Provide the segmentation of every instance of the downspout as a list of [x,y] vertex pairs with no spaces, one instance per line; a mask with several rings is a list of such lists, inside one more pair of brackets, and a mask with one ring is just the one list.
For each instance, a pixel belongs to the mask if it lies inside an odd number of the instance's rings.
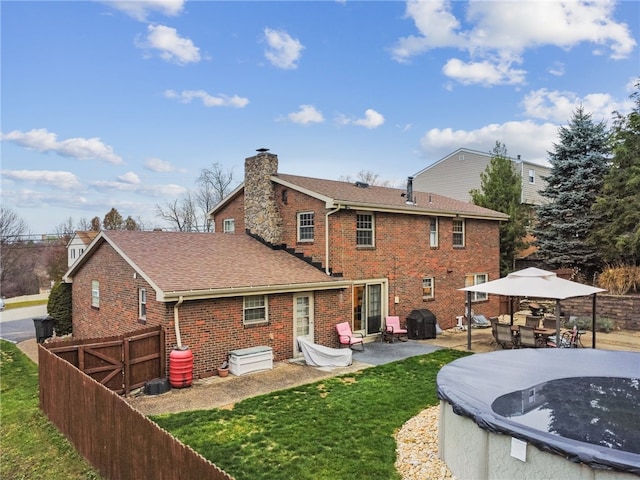
[[184,300],[183,296],[180,296],[178,302],[174,306],[174,327],[176,336],[177,348],[181,350],[182,346],[180,330],[179,325],[179,319],[178,310],[180,306]]
[[325,272],[327,275],[331,275],[330,271],[329,262],[329,216],[341,210],[341,206],[339,206],[333,210],[327,212],[325,216]]

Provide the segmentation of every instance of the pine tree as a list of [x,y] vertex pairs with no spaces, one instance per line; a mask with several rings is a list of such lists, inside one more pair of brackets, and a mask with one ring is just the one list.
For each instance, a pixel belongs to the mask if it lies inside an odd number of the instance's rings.
[[596,217],[596,225],[589,239],[594,246],[600,250],[605,260],[611,264],[640,265],[640,81],[637,82],[635,91],[631,96],[635,104],[634,109],[625,117],[616,111],[612,134],[613,156],[611,168],[605,178],[602,193],[596,200],[593,210]]
[[601,262],[598,250],[586,240],[593,228],[594,218],[591,208],[601,191],[604,177],[608,170],[608,158],[610,153],[609,134],[603,121],[595,124],[590,114],[585,113],[581,106],[573,114],[568,126],[559,127],[559,142],[549,154],[549,160],[552,166],[550,175],[544,178],[548,185],[539,193],[548,199],[549,203],[537,207],[537,224],[534,232],[540,255],[550,264],[557,268],[565,267],[574,269],[588,276],[598,269]]
[[485,171],[481,173],[481,188],[472,190],[470,194],[474,204],[508,214],[511,218],[500,225],[500,268],[501,276],[505,276],[512,271],[517,251],[525,247],[524,237],[526,233],[527,219],[526,207],[521,204],[521,194],[522,190],[521,177],[516,171],[512,162],[508,156],[506,146],[497,141],[493,150],[490,162]]

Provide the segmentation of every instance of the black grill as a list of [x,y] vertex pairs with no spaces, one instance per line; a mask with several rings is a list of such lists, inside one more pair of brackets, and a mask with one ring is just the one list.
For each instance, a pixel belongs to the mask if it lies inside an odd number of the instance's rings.
[[429,339],[436,338],[436,316],[429,309],[416,309],[411,312],[407,318],[407,322],[406,322],[408,333],[408,339]]

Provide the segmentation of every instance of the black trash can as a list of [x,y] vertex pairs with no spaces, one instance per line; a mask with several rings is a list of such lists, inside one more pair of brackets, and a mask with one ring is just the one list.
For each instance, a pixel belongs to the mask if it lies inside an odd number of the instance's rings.
[[34,317],[33,320],[35,328],[36,334],[36,339],[38,343],[43,343],[45,339],[49,338],[53,336],[54,328],[54,321],[53,317],[49,316],[43,316],[41,317]]
[[408,339],[431,339],[436,338],[436,317],[429,309],[416,309],[411,312],[407,318]]

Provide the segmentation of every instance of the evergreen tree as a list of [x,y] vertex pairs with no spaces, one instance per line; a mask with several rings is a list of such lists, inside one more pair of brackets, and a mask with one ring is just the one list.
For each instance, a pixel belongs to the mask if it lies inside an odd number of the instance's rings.
[[615,111],[612,135],[613,158],[611,167],[604,180],[602,195],[597,198],[593,208],[596,219],[596,225],[589,239],[594,246],[599,249],[604,259],[611,264],[640,265],[640,81],[635,85],[637,89],[631,96],[635,104],[634,108],[626,117]]
[[598,250],[586,240],[593,228],[594,218],[591,208],[602,189],[603,179],[609,168],[608,157],[610,152],[609,135],[604,122],[595,123],[590,114],[585,113],[581,106],[573,114],[568,126],[559,127],[559,143],[554,144],[554,150],[549,152],[549,160],[552,166],[550,175],[544,178],[548,185],[539,193],[550,201],[537,208],[537,224],[534,231],[540,255],[550,264],[556,268],[565,267],[576,269],[588,276],[599,268],[600,262]]
[[526,233],[527,219],[526,207],[521,202],[522,185],[520,176],[515,169],[513,163],[508,156],[506,146],[497,141],[493,150],[490,162],[485,171],[481,173],[481,189],[475,189],[470,192],[473,204],[505,213],[511,217],[500,225],[500,270],[501,276],[505,276],[513,270],[514,262],[517,251],[525,247],[524,237]]
[[103,226],[105,230],[119,230],[123,229],[124,221],[121,215],[116,208],[112,208],[105,216],[103,222]]

